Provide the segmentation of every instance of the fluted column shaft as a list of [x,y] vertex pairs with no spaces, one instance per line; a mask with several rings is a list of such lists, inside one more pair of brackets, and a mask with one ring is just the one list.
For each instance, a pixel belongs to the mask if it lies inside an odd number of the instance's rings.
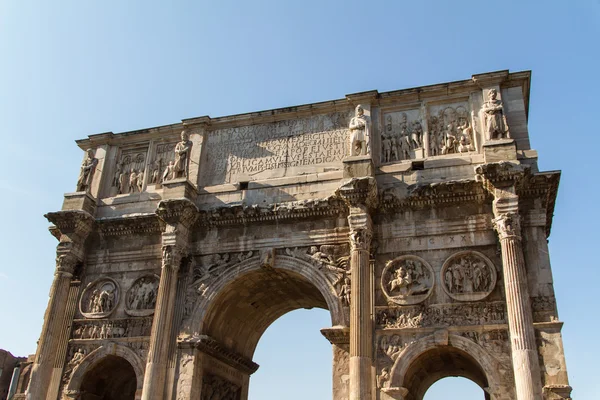
[[371,399],[371,387],[372,383],[371,372],[373,362],[372,355],[372,332],[373,328],[372,317],[370,254],[370,246],[372,231],[370,216],[366,213],[348,216],[351,232],[350,236],[351,250],[350,256],[351,274],[350,334],[350,348],[349,371],[350,375],[349,390],[350,400],[364,400]]
[[163,261],[154,319],[152,329],[142,395],[142,400],[164,400],[165,382],[167,369],[169,344],[173,327],[173,319],[175,308],[176,292],[179,266],[181,259],[181,252],[176,246],[167,245],[163,247]]
[[518,400],[542,400],[542,389],[537,347],[536,345],[525,264],[524,259],[521,238],[520,220],[517,212],[496,212],[495,225],[498,232],[501,245],[508,319],[511,345],[516,395]]
[[70,254],[62,254],[57,257],[57,264],[53,282],[51,288],[49,301],[44,318],[44,322],[41,333],[34,363],[32,367],[32,371],[30,383],[27,392],[27,400],[33,400],[46,399],[54,367],[57,350],[61,347],[61,342],[69,339],[64,337],[63,318],[67,310],[71,281],[77,259]]

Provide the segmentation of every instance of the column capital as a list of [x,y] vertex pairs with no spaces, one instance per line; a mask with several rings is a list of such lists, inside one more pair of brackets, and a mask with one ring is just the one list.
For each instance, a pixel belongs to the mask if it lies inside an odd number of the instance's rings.
[[169,268],[176,271],[179,269],[185,250],[180,246],[167,244],[162,246],[162,268]]
[[492,220],[494,227],[498,234],[500,240],[511,238],[519,239],[521,238],[520,215],[515,212],[509,212],[507,213],[502,213]]
[[59,258],[61,264],[73,263],[73,267],[77,260],[83,260],[85,255],[85,241],[94,228],[95,224],[95,220],[93,216],[85,211],[77,210],[65,211],[51,212],[44,215],[54,225],[50,227],[50,233],[60,241],[57,247],[57,271],[65,271],[69,268],[58,268],[59,264]]
[[378,192],[376,178],[370,177],[352,178],[344,182],[336,191],[336,196],[342,199],[350,208],[350,213],[364,213],[376,208],[378,205]]
[[373,234],[372,223],[370,215],[366,213],[362,213],[360,214],[351,214],[348,219],[350,230],[350,245],[352,250],[369,250]]

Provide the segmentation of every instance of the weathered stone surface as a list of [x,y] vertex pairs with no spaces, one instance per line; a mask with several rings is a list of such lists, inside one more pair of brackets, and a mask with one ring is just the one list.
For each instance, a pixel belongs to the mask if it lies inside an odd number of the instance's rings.
[[[120,393],[122,399],[247,399],[251,374],[259,368],[252,356],[263,333],[279,316],[299,308],[323,307],[331,313],[332,326],[321,331],[333,346],[333,399],[395,399],[420,400],[433,382],[445,376],[464,376],[482,387],[492,400],[568,398],[570,392],[546,242],[550,229],[560,173],[537,171],[537,153],[529,148],[526,119],[530,73],[499,72],[475,75],[469,80],[384,93],[374,91],[347,95],[346,99],[219,118],[199,117],[171,125],[122,134],[99,134],[77,142],[87,152],[78,185],[80,192],[65,195],[63,211],[48,214],[58,244],[56,273],[38,352],[30,367],[29,399],[64,399]],[[103,390],[97,388],[99,373],[115,377]]]

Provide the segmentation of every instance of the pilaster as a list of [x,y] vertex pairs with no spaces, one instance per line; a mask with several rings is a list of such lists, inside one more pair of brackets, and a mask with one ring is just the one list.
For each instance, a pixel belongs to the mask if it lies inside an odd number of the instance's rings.
[[52,234],[60,240],[57,248],[56,267],[48,304],[44,318],[44,322],[32,370],[30,383],[27,392],[27,399],[32,400],[46,399],[53,400],[57,397],[62,372],[64,364],[71,323],[73,318],[79,285],[72,281],[76,273],[78,264],[83,262],[85,255],[85,241],[93,229],[94,219],[91,214],[84,211],[61,211],[47,214],[46,218],[56,226],[51,228]]

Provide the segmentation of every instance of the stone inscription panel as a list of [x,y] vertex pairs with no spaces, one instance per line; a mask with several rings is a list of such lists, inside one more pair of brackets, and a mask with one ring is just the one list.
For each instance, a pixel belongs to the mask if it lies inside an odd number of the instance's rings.
[[297,174],[322,171],[326,168],[341,168],[340,162],[348,150],[348,125],[352,111],[327,114],[272,123],[238,127],[216,130],[208,133],[205,148],[206,157],[201,168],[201,184],[205,186],[274,177],[291,176]]

